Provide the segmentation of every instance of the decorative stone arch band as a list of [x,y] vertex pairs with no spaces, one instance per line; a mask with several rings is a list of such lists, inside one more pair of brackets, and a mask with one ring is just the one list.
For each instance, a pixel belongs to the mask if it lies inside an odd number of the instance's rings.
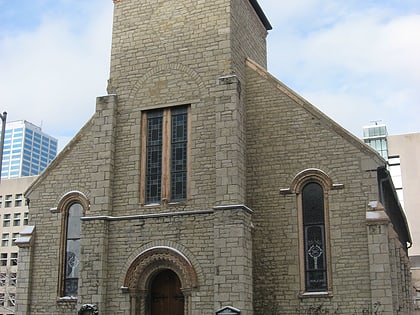
[[157,246],[145,250],[136,257],[127,270],[122,289],[130,294],[131,314],[145,314],[146,305],[146,301],[151,282],[154,276],[160,271],[168,269],[174,272],[180,280],[181,284],[181,289],[184,294],[185,300],[185,314],[190,314],[190,303],[192,290],[198,287],[198,281],[197,274],[193,266],[187,257],[177,250],[173,248],[164,246]]
[[79,191],[69,191],[62,196],[58,202],[58,204],[56,208],[51,208],[50,210],[52,213],[57,212],[62,212],[66,210],[72,203],[80,203],[84,210],[85,211],[89,210],[90,206],[89,200],[85,194]]
[[[286,195],[296,195],[296,200],[298,225],[299,245],[300,292],[299,297],[308,296],[332,296],[332,275],[329,218],[329,191],[343,188],[344,184],[334,184],[332,180],[324,171],[314,168],[308,168],[298,173],[291,182],[289,188],[280,190],[280,193]],[[316,224],[307,224],[304,215],[308,213],[308,200],[305,207],[304,199],[304,186],[310,183],[315,183],[321,186],[322,190],[316,190],[315,199],[322,200],[317,206],[316,216],[318,220]],[[322,275],[323,282],[321,287],[317,287],[310,282],[311,272],[308,263],[311,257],[316,267],[321,254],[323,267],[319,271]],[[322,236],[318,236],[316,246],[309,246],[314,244],[314,239],[309,239],[308,227],[314,228],[321,232]]]
[[[174,102],[181,104],[188,104],[192,99],[201,101],[204,98],[209,96],[209,93],[200,74],[189,67],[185,65],[177,63],[163,63],[151,69],[142,76],[135,84],[129,95],[128,99],[131,104],[137,104],[138,100],[145,98],[145,90],[143,90],[148,83],[153,82],[159,77],[163,79],[170,75],[178,74],[182,76],[182,80],[190,82],[189,90],[197,92],[197,96],[187,95],[182,96],[187,99],[184,99],[180,102]],[[168,100],[164,101],[160,100],[160,105],[165,104],[166,107],[175,100],[171,100],[168,104]],[[165,96],[170,97],[173,93],[159,93],[161,98]],[[154,103],[149,100],[148,103]],[[146,90],[148,94],[151,92]],[[155,103],[152,107],[155,107]]]
[[319,183],[319,184],[323,186],[324,190],[335,190],[344,188],[344,184],[334,184],[331,178],[323,171],[319,169],[313,168],[308,168],[298,173],[292,180],[289,188],[280,189],[280,193],[284,195],[291,194],[298,194],[302,189],[305,184],[310,181],[315,181]]
[[190,261],[181,253],[177,250],[173,248],[162,246],[156,246],[142,252],[132,263],[127,271],[124,283],[125,288],[137,290],[147,290],[151,276],[157,272],[164,269],[169,269],[175,272],[181,281],[182,289],[190,289],[198,287],[197,275]]

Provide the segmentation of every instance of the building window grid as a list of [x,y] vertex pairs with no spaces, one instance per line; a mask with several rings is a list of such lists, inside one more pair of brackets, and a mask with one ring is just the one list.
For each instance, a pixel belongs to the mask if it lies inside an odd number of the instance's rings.
[[9,276],[9,286],[16,286],[17,284],[17,273],[15,272],[11,272]]
[[420,289],[417,289],[416,287],[415,303],[415,309],[420,309]]
[[12,246],[16,246],[16,242],[15,244],[16,241],[19,237],[19,233],[12,233]]
[[29,221],[29,212],[24,212],[23,223],[24,226],[28,225]]
[[7,273],[5,272],[1,272],[0,275],[0,286],[4,287],[5,285],[6,287],[7,279]]
[[5,207],[8,208],[12,206],[12,201],[13,203],[12,196],[13,195],[6,195],[5,198]]
[[13,220],[13,226],[20,226],[21,224],[21,213],[14,213]]
[[10,227],[11,218],[11,214],[4,214],[3,217],[3,227]]
[[[23,176],[37,175],[46,168],[48,164],[54,159],[57,151],[57,141],[49,137],[25,127],[26,128],[17,128],[21,131],[16,132],[12,129],[6,131],[4,154],[2,173],[2,178],[13,178]],[[47,150],[48,157],[47,162],[43,161],[42,163],[34,157],[28,156],[28,148],[31,152],[37,150],[36,154],[41,154],[42,150]],[[24,170],[20,162],[13,169],[11,164],[14,160],[19,161],[22,159],[31,162],[32,166],[28,169],[28,165]],[[17,149],[15,153],[20,153],[18,154],[13,154],[10,159],[10,151],[12,146]],[[48,143],[47,149],[43,147]]]
[[7,303],[9,307],[13,307],[15,306],[15,302],[17,301],[15,301],[16,297],[15,299],[15,294],[13,293],[9,293],[8,298],[8,303]]
[[0,266],[7,266],[8,258],[8,253],[1,253],[0,256]]
[[1,243],[2,241],[1,245],[4,247],[9,246],[9,233],[3,233],[2,235],[2,239]]
[[15,207],[19,207],[23,205],[23,194],[21,193],[17,194],[15,196]]
[[15,253],[11,253],[10,258],[10,265],[13,266],[17,266],[18,264],[18,256],[19,256],[17,252],[13,252]]

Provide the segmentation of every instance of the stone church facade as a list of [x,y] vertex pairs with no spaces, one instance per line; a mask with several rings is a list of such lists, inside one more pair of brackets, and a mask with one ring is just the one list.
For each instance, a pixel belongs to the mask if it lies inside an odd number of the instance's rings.
[[16,314],[186,314],[410,314],[412,306],[407,249],[411,241],[408,227],[383,159],[376,153],[266,71],[266,35],[271,26],[256,0],[173,1],[161,0],[115,0],[111,69],[107,96],[97,98],[95,113],[60,154],[29,188],[25,195],[30,201],[30,225],[17,241],[20,251]]

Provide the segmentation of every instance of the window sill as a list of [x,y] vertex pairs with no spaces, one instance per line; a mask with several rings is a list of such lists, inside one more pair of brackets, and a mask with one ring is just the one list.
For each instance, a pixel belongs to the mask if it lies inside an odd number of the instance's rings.
[[158,203],[147,203],[143,205],[144,207],[151,208],[155,208],[165,206],[173,207],[180,206],[185,206],[187,201],[188,200],[182,200],[178,201],[166,202]]
[[155,207],[159,207],[162,205],[159,203],[148,203],[143,205],[145,206],[143,207],[152,207],[150,208]]
[[326,291],[320,291],[318,292],[303,292],[299,293],[299,298],[329,298],[333,297],[333,296],[332,292]]
[[77,303],[77,297],[71,296],[64,296],[66,297],[61,297],[57,298],[57,302],[60,303]]

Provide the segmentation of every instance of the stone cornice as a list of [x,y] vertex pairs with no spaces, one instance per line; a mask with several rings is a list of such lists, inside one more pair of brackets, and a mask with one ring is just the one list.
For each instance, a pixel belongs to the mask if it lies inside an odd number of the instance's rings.
[[204,215],[211,214],[215,211],[211,210],[198,210],[194,211],[184,211],[168,212],[148,214],[139,215],[123,216],[91,216],[87,217],[87,216],[81,218],[82,221],[114,221],[133,220],[137,220],[154,218],[167,217],[179,216],[194,215]]

